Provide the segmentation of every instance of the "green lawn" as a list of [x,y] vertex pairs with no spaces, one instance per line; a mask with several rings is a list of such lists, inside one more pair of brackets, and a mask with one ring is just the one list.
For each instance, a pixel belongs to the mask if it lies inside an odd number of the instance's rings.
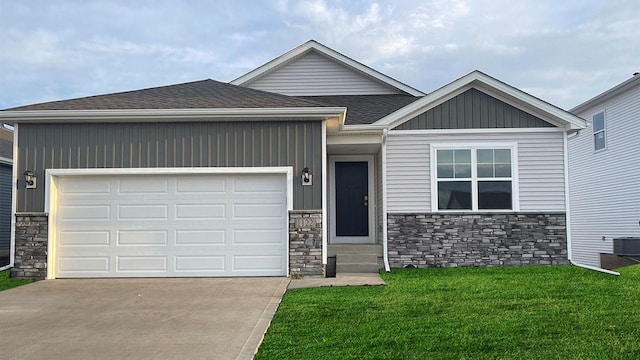
[[30,283],[33,281],[31,280],[18,280],[9,278],[9,272],[10,271],[6,270],[4,271],[0,271],[0,291],[6,290],[12,288]]
[[620,269],[622,276],[618,277],[570,266],[533,267],[422,269],[396,269],[382,276],[388,285],[384,287],[358,287],[306,289],[287,291],[255,359],[640,359],[640,265]]

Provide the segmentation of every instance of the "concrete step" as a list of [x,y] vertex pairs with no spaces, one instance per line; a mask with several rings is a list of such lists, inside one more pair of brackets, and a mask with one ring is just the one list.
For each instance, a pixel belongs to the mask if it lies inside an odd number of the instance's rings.
[[377,273],[381,267],[378,260],[379,260],[378,255],[374,253],[365,254],[359,253],[338,253],[336,256],[336,273],[340,274],[345,273]]
[[378,254],[366,254],[344,253],[340,253],[336,255],[336,264],[355,263],[378,263]]
[[378,263],[344,263],[340,264],[336,263],[336,274],[353,273],[377,273],[381,267]]
[[328,249],[328,256],[333,257],[339,254],[375,254],[379,257],[382,257],[382,245],[378,244],[329,244]]

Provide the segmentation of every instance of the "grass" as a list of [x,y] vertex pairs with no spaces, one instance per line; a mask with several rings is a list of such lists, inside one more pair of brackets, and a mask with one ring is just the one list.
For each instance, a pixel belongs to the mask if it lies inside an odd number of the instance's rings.
[[640,359],[640,265],[620,269],[622,276],[616,277],[572,266],[429,269],[396,269],[391,273],[382,275],[388,285],[384,287],[355,287],[306,289],[287,291],[255,359],[547,359]]
[[9,270],[4,270],[6,271],[0,271],[0,291],[6,290],[12,288],[27,284],[32,282],[32,280],[23,280],[11,279],[9,276]]

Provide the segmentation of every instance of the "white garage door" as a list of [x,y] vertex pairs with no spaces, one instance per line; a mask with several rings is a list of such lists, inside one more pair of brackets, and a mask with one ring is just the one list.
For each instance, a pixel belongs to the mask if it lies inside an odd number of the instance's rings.
[[63,278],[92,277],[179,277],[202,276],[286,276],[287,256],[286,177],[282,174],[256,174],[222,175],[199,174],[195,175],[133,175],[60,177],[57,182],[57,197],[55,201],[56,263],[56,277]]

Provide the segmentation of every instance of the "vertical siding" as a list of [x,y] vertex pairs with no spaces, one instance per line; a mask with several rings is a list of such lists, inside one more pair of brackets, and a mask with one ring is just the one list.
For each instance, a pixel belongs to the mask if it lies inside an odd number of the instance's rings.
[[543,127],[553,127],[553,125],[543,120],[476,89],[472,88],[457,96],[413,118],[398,126],[394,130],[442,129],[489,128],[520,128]]
[[327,57],[312,51],[263,76],[252,82],[245,85],[250,88],[294,96],[333,95],[365,95],[388,94],[403,94],[399,90],[384,84],[339,63]]
[[[640,87],[637,86],[617,97],[577,115],[589,121],[588,128],[581,130],[579,136],[569,139],[570,211],[570,219],[572,231],[572,255],[574,261],[588,265],[600,266],[599,253],[612,253],[613,249],[612,239],[616,237],[640,236]],[[605,110],[606,134],[606,149],[598,152],[594,151],[591,119],[593,115]]]
[[[294,176],[294,210],[321,209],[322,149],[322,122],[289,121],[284,122],[207,122],[173,123],[63,124],[21,124],[19,134],[19,173],[24,172],[27,168],[34,171],[39,179],[38,189],[25,189],[22,182],[18,188],[17,211],[42,211],[44,204],[44,177],[46,169],[83,168],[211,167],[248,167],[293,166]],[[303,187],[297,179],[304,167],[309,167],[314,175],[314,185]]]
[[389,133],[387,144],[387,196],[388,212],[430,212],[431,206],[430,143],[441,143],[516,142],[518,147],[518,164],[520,211],[565,211],[564,186],[564,172],[562,132],[518,133],[474,134],[422,134],[394,131]]
[[12,183],[12,166],[4,163],[0,163],[0,250],[7,250],[10,248],[11,218],[12,214],[11,211]]

